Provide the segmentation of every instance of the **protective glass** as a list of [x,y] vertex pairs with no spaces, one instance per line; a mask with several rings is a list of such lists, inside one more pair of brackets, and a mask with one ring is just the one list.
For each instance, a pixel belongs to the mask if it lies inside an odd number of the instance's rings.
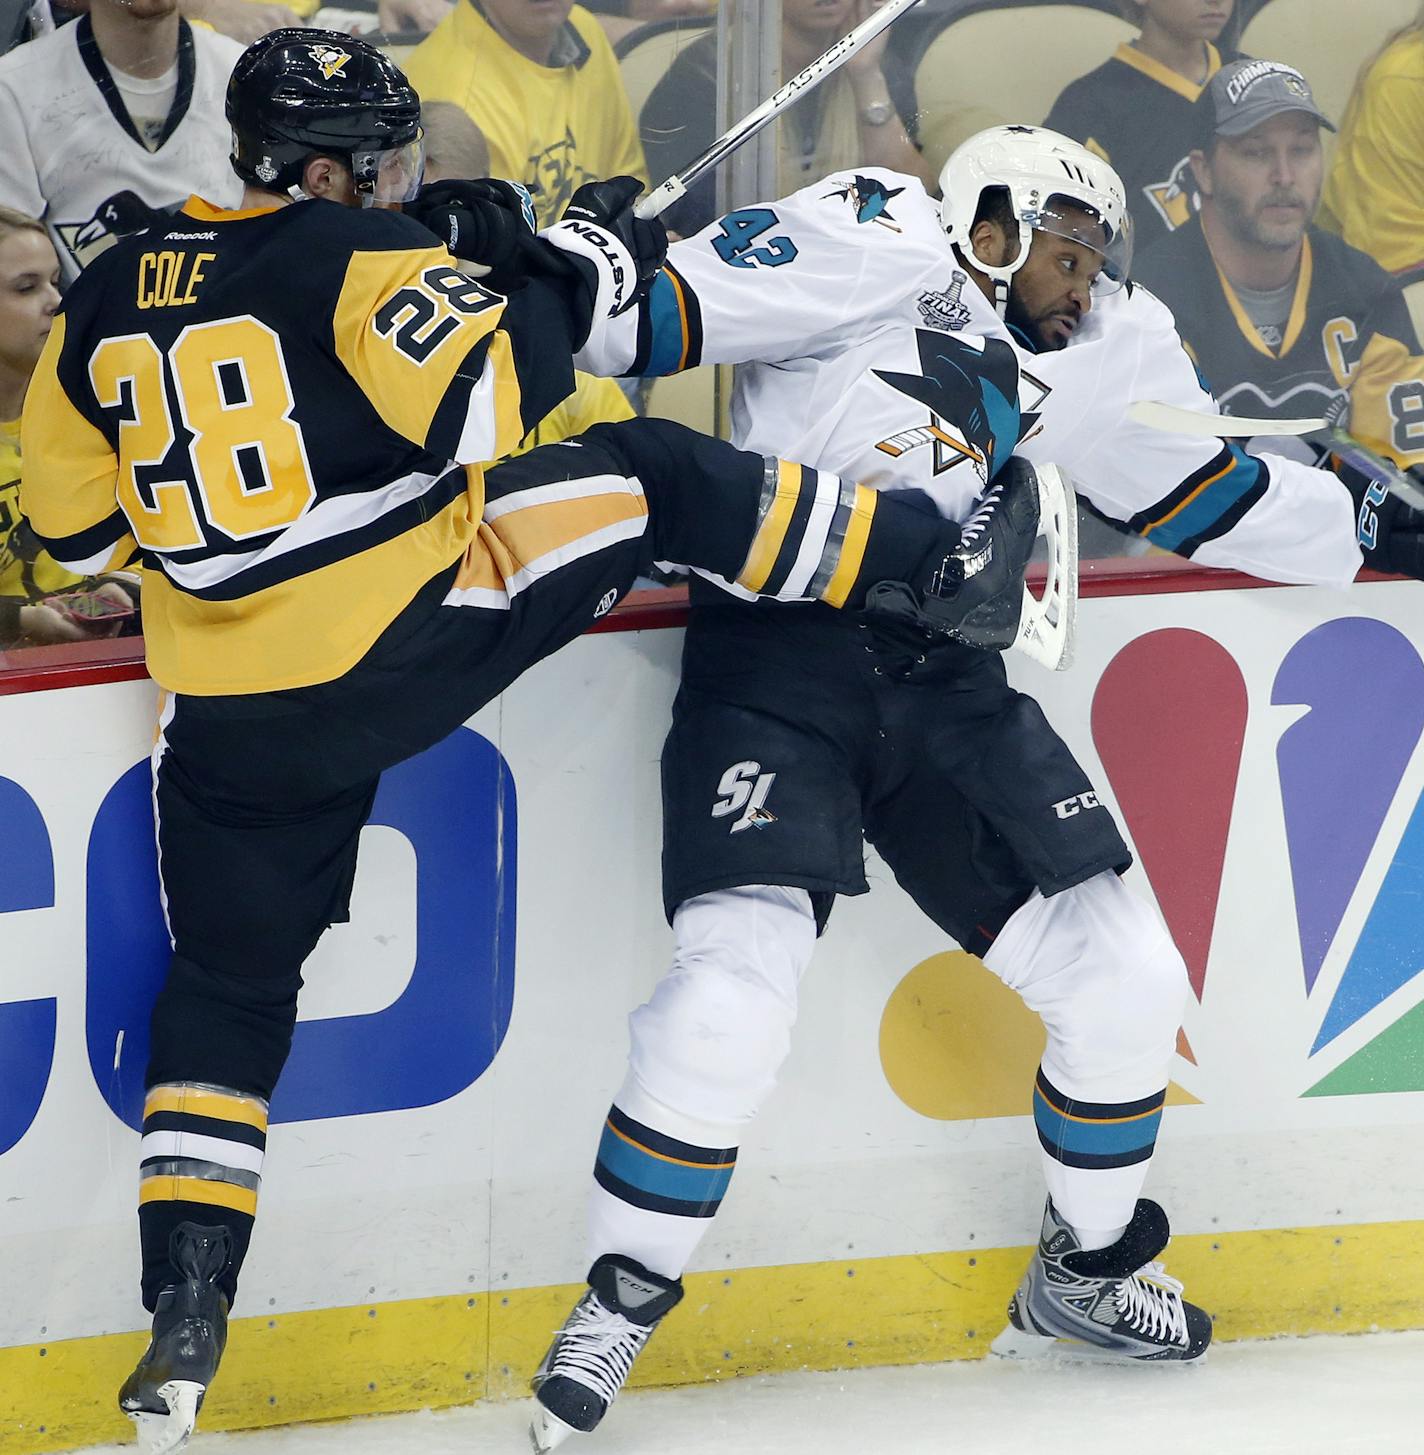
[[352,153],[352,172],[364,207],[389,205],[410,201],[416,194],[423,178],[424,152],[423,133],[402,147],[385,150]]
[[1085,202],[1069,196],[1054,195],[1040,209],[1024,211],[1022,218],[1033,228],[1081,245],[1092,250],[1101,261],[1091,283],[1093,294],[1104,297],[1119,290],[1128,279],[1132,255],[1132,231],[1130,218],[1124,214],[1121,227],[1116,232]]

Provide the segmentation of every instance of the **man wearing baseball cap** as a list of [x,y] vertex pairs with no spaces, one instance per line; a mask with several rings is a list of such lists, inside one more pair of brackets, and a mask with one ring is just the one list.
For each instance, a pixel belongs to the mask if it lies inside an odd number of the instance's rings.
[[1134,268],[1134,276],[1173,308],[1181,335],[1226,413],[1279,417],[1326,416],[1404,465],[1424,463],[1424,354],[1397,283],[1368,256],[1312,224],[1324,180],[1322,129],[1336,130],[1317,105],[1305,76],[1284,62],[1238,61],[1217,71],[1196,101],[1197,143],[1190,157],[1199,207],[1198,216],[1147,251]]

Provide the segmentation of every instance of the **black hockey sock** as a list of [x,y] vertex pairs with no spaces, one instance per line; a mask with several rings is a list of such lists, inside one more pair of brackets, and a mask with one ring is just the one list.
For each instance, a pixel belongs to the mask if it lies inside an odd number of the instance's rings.
[[147,1093],[141,1150],[139,1217],[143,1265],[142,1292],[144,1305],[152,1313],[162,1288],[184,1281],[185,1274],[171,1262],[172,1234],[185,1222],[228,1230],[231,1254],[217,1282],[231,1305],[254,1223],[268,1120],[267,1104],[263,1099],[192,1082],[170,1082],[152,1086]]

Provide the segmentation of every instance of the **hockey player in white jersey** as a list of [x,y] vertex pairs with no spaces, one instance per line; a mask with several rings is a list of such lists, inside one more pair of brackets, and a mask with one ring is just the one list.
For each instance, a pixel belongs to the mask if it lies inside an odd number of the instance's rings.
[[[694,577],[682,683],[664,756],[664,899],[677,942],[672,968],[630,1020],[631,1058],[598,1147],[589,1222],[589,1286],[536,1373],[535,1448],[545,1450],[600,1421],[651,1331],[681,1297],[680,1278],[725,1194],[743,1132],[773,1087],[795,1021],[797,985],[836,894],[865,893],[862,836],[871,841],[922,910],[1041,1014],[1048,1037],[1032,1098],[1048,1191],[1040,1246],[1014,1298],[999,1349],[1025,1354],[1064,1341],[1111,1358],[1174,1362],[1202,1355],[1211,1323],[1156,1261],[1169,1236],[1163,1210],[1140,1195],[1152,1157],[1188,982],[1183,963],[1156,913],[1121,884],[1131,854],[1093,786],[1031,699],[1008,688],[1000,657],[874,618],[836,621],[818,608],[746,602],[729,583]],[[1128,282],[1130,232],[1121,182],[1107,164],[1071,140],[1033,127],[1003,127],[972,137],[945,165],[942,206],[911,178],[873,169],[840,173],[772,205],[739,209],[673,249],[645,304],[594,336],[579,365],[597,373],[658,375],[706,362],[744,362],[733,402],[733,438],[746,448],[780,451],[886,490],[913,492],[947,518],[964,521],[991,480],[994,461],[970,431],[952,342],[972,337],[1018,354],[1019,456],[1063,467],[1096,508],[1170,551],[1277,580],[1347,586],[1362,565],[1357,523],[1371,564],[1421,574],[1420,519],[1328,474],[1277,456],[1252,457],[1227,440],[1171,435],[1134,423],[1128,409],[1138,399],[1213,410],[1164,305]]]

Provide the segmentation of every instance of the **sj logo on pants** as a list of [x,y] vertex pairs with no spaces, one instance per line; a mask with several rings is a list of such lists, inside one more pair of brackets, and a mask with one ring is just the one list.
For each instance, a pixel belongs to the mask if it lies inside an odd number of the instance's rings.
[[730,832],[735,833],[750,827],[761,828],[776,821],[776,816],[765,809],[764,803],[777,774],[762,771],[759,762],[746,760],[730,766],[721,777],[717,792],[723,796],[714,802],[711,813],[714,818],[722,818],[741,812],[741,816],[731,826]]

